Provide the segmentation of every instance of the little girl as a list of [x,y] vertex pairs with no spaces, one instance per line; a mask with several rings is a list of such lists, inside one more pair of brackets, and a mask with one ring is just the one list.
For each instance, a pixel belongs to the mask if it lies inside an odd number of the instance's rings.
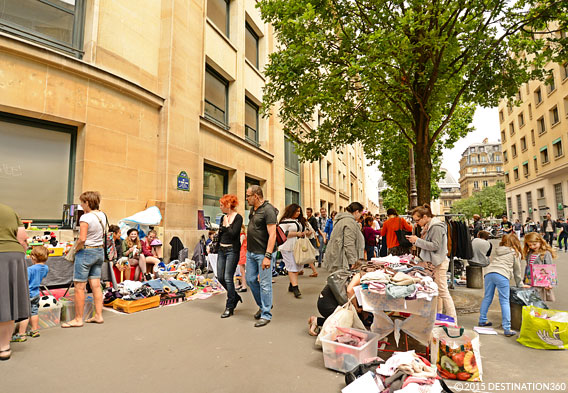
[[[524,239],[524,246],[523,253],[526,259],[526,263],[524,278],[526,284],[531,285],[531,265],[536,264],[552,264],[552,260],[556,257],[556,253],[538,232],[531,232],[526,235]],[[542,300],[554,302],[555,298],[551,285],[547,287],[534,287],[538,292]]]
[[484,282],[485,292],[480,311],[479,326],[491,326],[493,323],[487,321],[487,313],[494,297],[495,287],[498,290],[502,316],[502,326],[504,330],[504,335],[508,337],[512,336],[516,334],[511,328],[511,316],[509,300],[510,290],[509,280],[514,277],[517,288],[522,286],[521,262],[522,251],[520,242],[515,234],[509,234],[503,236],[498,248],[495,251],[495,255],[488,267],[485,268],[485,273]]

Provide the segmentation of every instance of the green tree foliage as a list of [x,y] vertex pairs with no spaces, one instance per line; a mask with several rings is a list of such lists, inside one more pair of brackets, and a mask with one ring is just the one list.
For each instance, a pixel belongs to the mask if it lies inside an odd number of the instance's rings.
[[484,188],[482,191],[474,193],[471,197],[454,202],[451,209],[452,213],[462,213],[471,219],[474,214],[480,214],[483,218],[494,217],[499,217],[504,214],[506,214],[506,200],[505,187],[504,183],[500,182],[493,186]]
[[[541,66],[547,56],[562,55],[561,42],[537,56],[508,56],[516,51],[538,52],[545,48],[546,40],[541,34],[535,40],[535,29],[544,30],[547,21],[560,17],[566,19],[567,1],[505,0],[465,0],[461,1],[415,0],[400,1],[370,0],[261,0],[258,5],[265,21],[271,23],[277,36],[278,48],[271,56],[265,71],[268,81],[265,87],[263,111],[267,115],[271,106],[277,103],[279,116],[287,132],[296,138],[299,155],[306,160],[316,160],[327,152],[345,145],[361,142],[368,157],[377,160],[387,182],[395,192],[402,192],[408,177],[407,155],[402,152],[409,145],[414,146],[419,204],[431,201],[432,186],[441,175],[438,170],[441,151],[468,133],[474,108],[478,106],[495,106],[501,97],[514,97],[520,84],[534,77],[544,78],[545,74],[539,67],[531,68],[530,61]],[[326,119],[315,130],[305,131],[304,123],[311,121],[316,110]]]
[[400,190],[394,190],[389,187],[381,193],[383,200],[383,205],[385,209],[395,208],[399,214],[405,214],[408,210],[408,197],[405,192],[400,192]]

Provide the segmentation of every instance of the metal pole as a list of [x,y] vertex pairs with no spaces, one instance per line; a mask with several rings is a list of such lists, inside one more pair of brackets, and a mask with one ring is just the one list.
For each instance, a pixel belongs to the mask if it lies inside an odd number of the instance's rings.
[[413,147],[414,146],[410,145],[409,150],[410,172],[410,207],[411,209],[415,208],[418,204],[417,195],[416,181],[415,176],[415,169],[414,158]]

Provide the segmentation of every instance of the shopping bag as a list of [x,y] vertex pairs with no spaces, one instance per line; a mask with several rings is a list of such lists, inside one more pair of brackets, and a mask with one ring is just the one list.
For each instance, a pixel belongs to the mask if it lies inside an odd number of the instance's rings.
[[347,269],[343,269],[335,272],[329,275],[327,279],[327,284],[332,292],[335,298],[339,304],[343,304],[347,303],[348,298],[347,291],[347,286],[351,281],[355,273]]
[[552,287],[557,286],[556,264],[530,264],[531,280],[531,286],[536,287]]
[[321,338],[336,331],[336,327],[354,328],[362,330],[366,330],[357,313],[352,302],[351,303],[352,298],[342,306],[338,306],[335,310],[325,321],[318,336],[317,336],[315,345],[321,348]]
[[522,315],[522,322],[520,335],[517,341],[521,344],[528,347],[539,349],[568,349],[568,312],[564,311],[545,309],[532,306],[523,306]]
[[399,218],[399,229],[395,231],[396,236],[400,246],[406,248],[412,247],[412,243],[405,237],[413,234],[410,232],[402,228],[402,218]]
[[436,365],[441,378],[468,381],[475,381],[477,382],[482,380],[482,369],[480,352],[479,337],[478,333],[472,330],[461,328],[437,327],[433,329],[431,344],[431,362]]
[[293,250],[294,257],[296,264],[301,265],[308,263],[314,262],[316,258],[315,250],[308,238],[297,238],[296,242],[294,246],[294,252]]
[[71,248],[68,251],[64,259],[70,262],[74,263],[75,257],[77,250],[77,241],[75,241],[75,242]]

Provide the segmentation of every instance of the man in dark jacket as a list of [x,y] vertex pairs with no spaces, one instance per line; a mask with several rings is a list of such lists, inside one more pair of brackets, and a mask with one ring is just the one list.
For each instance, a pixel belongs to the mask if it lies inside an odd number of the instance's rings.
[[546,217],[546,218],[543,222],[543,223],[541,227],[541,232],[546,240],[552,247],[554,238],[554,234],[556,227],[556,222],[551,218],[551,214],[547,212]]
[[480,215],[476,214],[474,214],[473,217],[474,221],[473,232],[473,237],[474,239],[478,237],[478,233],[483,230],[483,224],[482,224]]

